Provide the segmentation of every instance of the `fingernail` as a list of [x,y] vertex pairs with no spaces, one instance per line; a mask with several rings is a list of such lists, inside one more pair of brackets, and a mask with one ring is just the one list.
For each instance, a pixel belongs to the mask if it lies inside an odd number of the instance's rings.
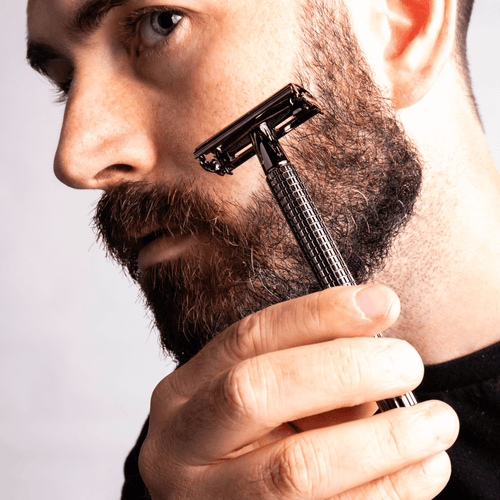
[[369,286],[361,289],[356,293],[355,298],[359,310],[368,318],[386,316],[393,302],[393,297],[390,291],[384,287],[373,285],[375,286]]

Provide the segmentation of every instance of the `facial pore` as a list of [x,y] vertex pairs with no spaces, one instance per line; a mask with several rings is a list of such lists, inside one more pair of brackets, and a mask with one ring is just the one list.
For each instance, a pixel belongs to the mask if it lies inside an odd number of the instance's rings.
[[[236,206],[213,194],[202,192],[185,183],[177,185],[151,184],[143,182],[122,183],[104,194],[97,205],[94,224],[110,255],[123,265],[140,285],[146,304],[151,310],[165,350],[181,364],[189,360],[214,336],[247,315],[273,304],[318,291],[319,287],[269,190],[254,195],[250,206]],[[303,29],[303,51],[297,65],[297,82],[311,90],[322,106],[323,114],[311,120],[292,134],[286,142],[287,153],[297,168],[356,281],[365,282],[381,269],[394,237],[404,226],[410,215],[421,184],[421,168],[418,155],[394,116],[391,108],[374,82],[350,27],[347,13],[341,5],[334,9],[325,6],[322,0],[310,0],[304,8]],[[156,264],[140,274],[137,267],[137,249],[130,236],[144,227],[179,227],[179,232],[193,235],[198,241],[193,250],[174,260]]]

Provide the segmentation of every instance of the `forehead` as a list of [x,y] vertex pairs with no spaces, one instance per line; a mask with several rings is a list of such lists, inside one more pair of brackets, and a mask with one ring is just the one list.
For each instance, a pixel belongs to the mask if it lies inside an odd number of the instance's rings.
[[132,3],[131,0],[29,0],[27,9],[28,19],[28,33],[31,38],[36,38],[44,33],[52,27],[58,26],[60,28],[62,24],[66,24],[78,14],[86,11],[98,15],[104,15],[113,8],[129,3]]
[[42,23],[51,19],[56,20],[70,16],[85,4],[87,3],[87,0],[28,0],[27,10],[28,20],[28,25],[37,25]]
[[28,13],[36,9],[46,9],[50,6],[56,7],[61,10],[71,11],[76,9],[87,0],[28,0]]

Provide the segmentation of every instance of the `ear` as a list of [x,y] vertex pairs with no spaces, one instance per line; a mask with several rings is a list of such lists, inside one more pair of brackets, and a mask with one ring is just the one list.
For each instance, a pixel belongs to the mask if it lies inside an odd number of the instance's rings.
[[414,104],[427,94],[434,84],[446,63],[451,57],[454,45],[455,33],[457,0],[384,0],[385,18],[387,36],[383,56],[384,74],[390,97],[395,108],[405,108]]

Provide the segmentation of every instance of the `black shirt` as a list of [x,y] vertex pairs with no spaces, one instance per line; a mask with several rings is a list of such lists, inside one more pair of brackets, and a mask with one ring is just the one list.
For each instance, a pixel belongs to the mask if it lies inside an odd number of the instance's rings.
[[[460,433],[456,442],[448,452],[451,458],[453,471],[450,482],[437,499],[444,500],[468,499],[475,500],[500,500],[500,342],[489,347],[464,357],[440,364],[426,367],[424,382],[415,392],[419,401],[438,399],[444,401],[454,408],[460,419]],[[125,465],[125,481],[122,492],[122,500],[142,500],[150,498],[140,476],[137,463],[140,447],[146,436],[148,420],[145,425],[137,442],[127,459]]]
[[442,400],[454,408],[460,418],[460,431],[458,439],[448,452],[452,462],[452,478],[443,492],[435,498],[440,500],[457,499],[481,499],[496,500],[500,499],[500,342],[491,346],[464,357],[440,364],[426,367],[424,382],[415,392],[420,401],[435,399]]

